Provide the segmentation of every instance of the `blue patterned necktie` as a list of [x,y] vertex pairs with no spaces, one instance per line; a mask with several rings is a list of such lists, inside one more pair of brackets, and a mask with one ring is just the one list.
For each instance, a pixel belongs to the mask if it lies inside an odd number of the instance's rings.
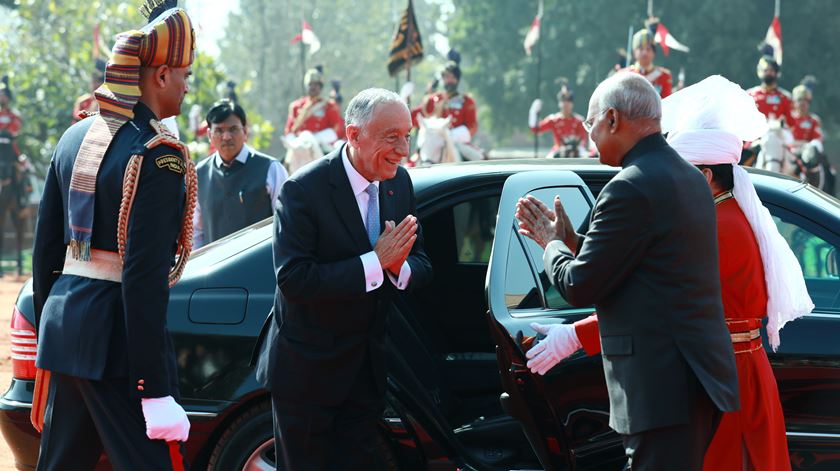
[[369,196],[366,220],[367,235],[372,247],[374,247],[379,236],[380,232],[379,208],[378,201],[378,195],[379,189],[375,184],[371,183],[365,190]]

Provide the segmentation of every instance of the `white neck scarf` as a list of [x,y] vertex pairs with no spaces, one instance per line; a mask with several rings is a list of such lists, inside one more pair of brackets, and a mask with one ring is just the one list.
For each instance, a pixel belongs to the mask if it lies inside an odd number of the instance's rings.
[[800,265],[787,243],[779,232],[769,212],[759,199],[747,172],[739,164],[742,141],[751,141],[762,135],[766,129],[766,119],[757,109],[752,98],[739,86],[720,76],[712,76],[666,98],[662,103],[663,112],[662,131],[668,134],[668,142],[683,158],[695,165],[733,164],[734,182],[733,195],[755,234],[763,262],[767,292],[768,339],[773,350],[777,349],[780,343],[779,332],[786,323],[810,312],[814,306],[807,291]]

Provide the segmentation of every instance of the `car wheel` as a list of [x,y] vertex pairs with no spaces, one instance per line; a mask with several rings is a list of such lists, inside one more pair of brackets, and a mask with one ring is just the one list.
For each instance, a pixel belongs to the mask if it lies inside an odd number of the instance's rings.
[[[220,438],[213,450],[209,459],[207,471],[267,471],[282,470],[276,467],[276,459],[273,429],[273,416],[270,402],[262,402],[235,419]],[[376,471],[401,471],[392,447],[381,429],[376,435]]]
[[241,415],[232,422],[219,439],[210,456],[207,471],[272,471],[276,469],[276,463],[271,406],[270,402],[262,402]]

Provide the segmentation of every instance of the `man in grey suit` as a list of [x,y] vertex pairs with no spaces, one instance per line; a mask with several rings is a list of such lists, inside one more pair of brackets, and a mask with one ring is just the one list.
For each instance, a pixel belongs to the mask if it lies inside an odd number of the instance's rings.
[[715,207],[703,175],[668,146],[660,131],[661,105],[659,95],[644,77],[621,72],[604,81],[592,94],[585,126],[599,150],[601,163],[623,168],[603,189],[595,204],[586,236],[576,234],[557,197],[552,211],[532,196],[521,199],[516,209],[521,232],[545,248],[544,261],[547,275],[567,301],[575,306],[595,305],[598,315],[576,324],[532,325],[548,336],[528,353],[528,367],[541,375],[580,347],[586,327],[597,323],[610,402],[610,426],[622,435],[628,459],[627,470],[702,470],[703,457],[723,412],[739,409],[738,385],[733,349],[723,314],[718,267]]

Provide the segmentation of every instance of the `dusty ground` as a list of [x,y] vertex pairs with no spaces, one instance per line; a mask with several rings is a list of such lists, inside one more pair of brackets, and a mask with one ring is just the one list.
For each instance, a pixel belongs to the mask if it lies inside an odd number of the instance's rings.
[[[6,275],[0,278],[0,393],[4,393],[11,381],[10,337],[8,332],[10,325],[13,304],[21,287],[26,279],[15,276]],[[10,450],[5,441],[0,436],[0,471],[15,471],[14,460]]]

